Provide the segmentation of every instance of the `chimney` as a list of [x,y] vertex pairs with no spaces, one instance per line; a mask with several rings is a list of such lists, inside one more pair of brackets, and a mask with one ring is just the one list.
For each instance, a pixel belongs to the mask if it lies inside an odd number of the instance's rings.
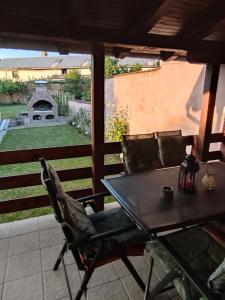
[[41,57],[45,57],[49,55],[48,54],[46,51],[41,51]]

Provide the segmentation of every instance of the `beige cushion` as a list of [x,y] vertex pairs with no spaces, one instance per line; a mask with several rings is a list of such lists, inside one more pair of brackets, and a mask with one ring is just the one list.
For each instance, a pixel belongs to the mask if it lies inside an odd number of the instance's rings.
[[125,168],[128,174],[134,174],[140,172],[146,171],[159,168],[162,166],[160,161],[158,157],[158,146],[157,141],[153,138],[146,138],[142,139],[139,139],[123,140],[122,144],[123,156],[124,160]]
[[73,198],[63,191],[63,188],[56,172],[50,165],[49,168],[49,174],[52,180],[53,186],[56,191],[57,196],[57,200],[59,201],[62,214],[64,220],[69,224],[73,231],[74,237],[77,242],[88,238],[93,235],[97,233],[93,224],[87,215],[85,210],[83,206],[80,202]]
[[159,150],[159,154],[161,162],[164,168],[165,167],[178,166],[185,159],[186,153],[186,149],[187,141],[186,137],[180,136],[160,136],[162,137],[158,137]]

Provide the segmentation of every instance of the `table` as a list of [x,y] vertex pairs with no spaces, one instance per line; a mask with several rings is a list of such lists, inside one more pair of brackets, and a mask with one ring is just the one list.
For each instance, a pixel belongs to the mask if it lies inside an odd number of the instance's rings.
[[[135,223],[139,227],[151,236],[164,231],[181,228],[190,225],[195,225],[225,217],[225,163],[219,162],[213,162],[212,165],[215,171],[217,186],[214,191],[210,191],[206,190],[202,183],[202,179],[206,172],[205,164],[201,163],[198,178],[197,192],[194,194],[186,194],[178,190],[178,183],[179,167],[166,168],[133,175],[120,176],[109,179],[103,179],[102,182],[107,189],[111,194],[119,203]],[[169,186],[174,188],[174,196],[172,201],[160,199],[161,190],[162,186]],[[152,257],[151,260],[144,298],[144,299],[150,299],[149,288],[153,265]],[[166,281],[158,284],[151,292],[151,297],[153,297],[165,282],[167,286],[168,282]]]
[[[115,198],[137,225],[140,228],[149,234],[156,234],[168,230],[210,221],[225,216],[225,163],[219,162],[211,163],[215,170],[217,186],[214,192],[206,190],[202,184],[202,179],[205,174],[205,164],[201,164],[198,176],[198,181],[197,192],[194,194],[185,194],[177,189],[178,181],[179,167],[174,167],[150,171],[133,175],[120,176],[108,179],[103,179],[102,182],[107,189],[111,194]],[[174,198],[172,201],[160,199],[161,186],[170,186],[174,188]]]

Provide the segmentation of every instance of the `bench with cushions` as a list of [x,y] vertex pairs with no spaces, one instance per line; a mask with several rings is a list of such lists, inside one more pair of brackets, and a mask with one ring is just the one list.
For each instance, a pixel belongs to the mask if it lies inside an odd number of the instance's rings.
[[[203,300],[210,299],[225,299],[225,234],[213,225],[208,225],[201,227],[199,226],[177,232],[161,237],[157,241],[149,242],[148,247],[151,256],[163,267],[165,274],[169,280],[164,282],[164,286],[160,286],[162,288],[168,285],[170,279],[172,281],[182,299],[199,299]],[[154,298],[154,293],[160,293],[159,289],[151,292],[150,299]],[[187,290],[187,280],[189,283],[189,287]],[[172,273],[172,277],[168,275]]]
[[126,174],[133,174],[159,168],[166,167],[177,166],[184,160],[186,153],[187,139],[184,135],[183,137],[180,129],[175,131],[168,131],[151,133],[147,134],[133,135],[123,135],[122,146],[124,166]]

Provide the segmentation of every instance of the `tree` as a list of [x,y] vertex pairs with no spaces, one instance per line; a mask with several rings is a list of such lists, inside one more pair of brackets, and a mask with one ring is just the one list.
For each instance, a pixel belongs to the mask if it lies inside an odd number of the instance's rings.
[[137,63],[133,65],[132,65],[129,71],[130,72],[137,72],[142,70],[141,65]]
[[105,76],[106,78],[110,78],[117,74],[118,74],[118,59],[112,57],[106,56],[105,59]]
[[115,142],[122,141],[122,136],[129,133],[129,121],[128,108],[126,107],[117,107],[119,108],[114,108],[109,119],[108,120],[106,126],[106,135],[107,141],[111,142]]
[[81,99],[82,97],[82,77],[79,72],[75,69],[73,69],[70,73],[66,74],[65,77],[64,91],[69,93],[69,94],[73,96],[77,99]]
[[134,65],[129,69],[127,65],[119,66],[118,63],[119,60],[115,58],[107,56],[106,58],[105,56],[105,76],[106,78],[110,78],[114,76],[115,75],[119,74],[123,74],[132,72],[136,72],[141,71],[141,65],[137,63],[137,64]]
[[27,85],[23,82],[17,81],[19,82],[15,82],[11,80],[0,80],[0,95],[9,95],[11,99],[11,104],[13,104],[13,94],[20,92],[25,92]]

